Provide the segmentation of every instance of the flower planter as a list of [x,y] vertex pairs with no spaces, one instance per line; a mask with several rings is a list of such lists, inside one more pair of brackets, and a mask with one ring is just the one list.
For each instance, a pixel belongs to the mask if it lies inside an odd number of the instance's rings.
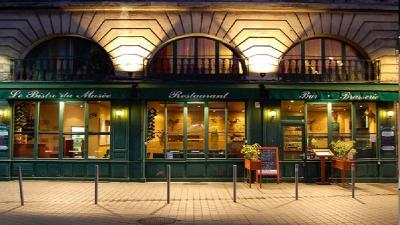
[[253,160],[245,159],[245,161],[244,165],[245,169],[252,170],[260,170],[261,168],[261,161],[259,160]]
[[[261,170],[261,161],[259,160],[255,160],[245,159],[244,166],[244,181],[249,183],[250,189],[251,187],[251,183],[255,182],[257,180],[256,177],[257,173],[256,172],[257,170]],[[261,184],[260,182],[260,186],[261,188]]]
[[332,168],[335,168],[341,170],[351,170],[351,165],[355,162],[352,160],[347,160],[335,158],[333,158],[331,162],[332,164]]
[[[331,162],[331,176],[334,176],[334,169],[336,169],[340,170],[340,178],[342,187],[346,186],[345,185],[345,182],[346,170],[351,170],[351,167],[353,163],[356,163],[352,160],[346,160],[337,158],[333,158]],[[336,181],[337,183],[337,180]]]

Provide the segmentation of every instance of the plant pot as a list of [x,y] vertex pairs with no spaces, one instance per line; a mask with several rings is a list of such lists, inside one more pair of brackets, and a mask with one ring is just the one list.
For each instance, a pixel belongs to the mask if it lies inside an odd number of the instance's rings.
[[255,160],[245,159],[245,161],[244,165],[245,169],[252,170],[260,170],[261,168],[261,161],[259,160]]
[[355,162],[352,160],[346,160],[337,158],[333,158],[331,162],[331,166],[334,168],[341,170],[351,170],[351,165]]

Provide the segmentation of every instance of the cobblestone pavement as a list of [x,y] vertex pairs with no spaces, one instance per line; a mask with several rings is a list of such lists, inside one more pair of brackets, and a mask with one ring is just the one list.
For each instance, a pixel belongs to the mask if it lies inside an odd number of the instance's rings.
[[232,202],[232,183],[171,183],[171,204],[166,204],[166,183],[135,183],[103,182],[99,183],[99,204],[94,206],[94,184],[90,182],[44,181],[24,181],[25,201],[25,206],[20,206],[18,182],[14,181],[0,182],[0,225],[22,224],[81,225],[87,224],[95,225],[166,224],[291,224],[380,224],[397,224],[398,205],[397,184],[357,184],[355,199],[351,198],[351,189],[333,185],[299,184],[299,200],[294,200],[294,183],[264,184],[262,189],[255,185],[251,189],[243,183],[238,183],[237,203]]

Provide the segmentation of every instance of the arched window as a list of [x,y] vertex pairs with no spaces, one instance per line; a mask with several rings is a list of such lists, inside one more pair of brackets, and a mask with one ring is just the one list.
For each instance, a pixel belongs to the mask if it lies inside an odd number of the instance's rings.
[[280,66],[279,75],[281,80],[306,81],[373,81],[379,79],[379,63],[368,60],[366,56],[356,49],[347,43],[340,40],[328,38],[314,38],[300,42],[287,51],[282,58],[280,62]]
[[57,37],[42,43],[35,47],[26,55],[25,59],[16,61],[16,80],[23,80],[62,81],[75,80],[105,80],[112,77],[114,72],[112,63],[107,53],[101,47],[94,43],[83,38],[73,37]]
[[226,78],[230,78],[241,77],[247,73],[246,65],[244,59],[233,49],[221,42],[213,39],[202,37],[190,37],[188,38],[179,39],[169,43],[157,52],[152,58],[147,72],[148,76],[153,77],[165,78],[176,77],[188,78],[217,77],[221,75]]

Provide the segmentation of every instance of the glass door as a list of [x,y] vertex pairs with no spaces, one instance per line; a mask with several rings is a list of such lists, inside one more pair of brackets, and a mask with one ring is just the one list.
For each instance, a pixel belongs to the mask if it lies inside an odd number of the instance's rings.
[[204,152],[205,148],[205,134],[204,115],[205,110],[204,103],[188,103],[187,124],[187,158],[204,158],[205,156]]
[[302,160],[304,153],[304,125],[300,124],[284,124],[283,127],[283,159],[286,160]]

